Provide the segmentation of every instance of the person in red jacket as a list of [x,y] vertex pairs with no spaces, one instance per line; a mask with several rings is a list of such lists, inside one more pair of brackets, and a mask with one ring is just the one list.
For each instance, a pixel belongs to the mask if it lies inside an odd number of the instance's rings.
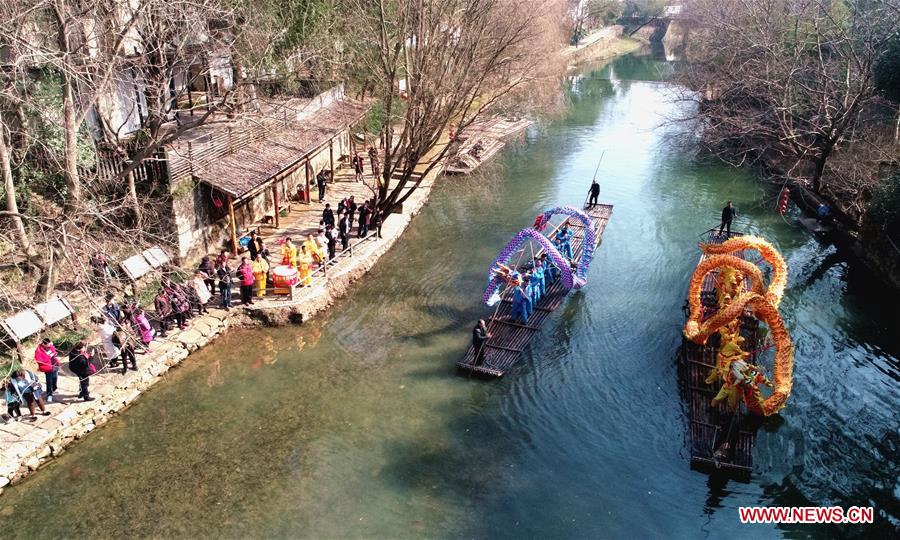
[[58,373],[60,365],[58,354],[52,341],[48,338],[44,338],[38,346],[35,352],[35,358],[39,371],[45,374],[47,398],[47,402],[53,402],[53,395],[57,388]]

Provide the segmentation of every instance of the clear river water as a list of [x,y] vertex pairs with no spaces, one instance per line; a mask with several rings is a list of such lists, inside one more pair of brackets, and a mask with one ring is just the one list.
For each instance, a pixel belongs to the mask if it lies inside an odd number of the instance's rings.
[[[774,192],[744,171],[698,160],[688,147],[674,142],[664,121],[682,106],[672,102],[672,86],[658,81],[672,67],[635,53],[603,67],[586,67],[569,78],[566,114],[535,129],[479,175],[443,179],[401,240],[345,298],[314,320],[299,327],[234,331],[191,357],[127,410],[0,498],[0,523],[6,537],[292,537],[657,538],[886,537],[896,533],[900,518],[900,336],[895,302],[873,277],[775,212]],[[754,453],[755,468],[751,483],[717,483],[690,469],[685,443],[686,420],[677,388],[675,356],[679,343],[687,281],[698,259],[697,235],[714,225],[725,200],[733,200],[739,212],[735,228],[767,236],[782,250],[791,270],[782,311],[796,344],[795,385],[786,410],[761,428]],[[490,262],[505,242],[547,206],[582,203],[601,153],[601,200],[616,205],[585,289],[568,297],[514,371],[498,382],[474,380],[458,375],[453,366],[469,343],[472,322],[487,311],[479,302]],[[876,523],[867,527],[739,525],[738,506],[874,505]]]

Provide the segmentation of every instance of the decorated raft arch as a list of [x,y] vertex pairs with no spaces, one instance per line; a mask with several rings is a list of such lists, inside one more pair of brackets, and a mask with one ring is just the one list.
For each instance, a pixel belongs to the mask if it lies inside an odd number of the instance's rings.
[[592,218],[583,211],[575,207],[569,205],[552,208],[537,216],[534,223],[534,228],[538,231],[542,231],[552,217],[556,215],[564,215],[578,220],[584,228],[584,232],[585,236],[583,244],[583,251],[572,282],[571,288],[579,289],[587,284],[587,274],[591,264],[596,244],[596,232]]
[[498,293],[500,288],[506,281],[496,272],[500,265],[507,265],[516,251],[529,239],[538,242],[553,263],[559,268],[562,284],[567,288],[572,288],[574,277],[567,259],[561,254],[547,237],[534,228],[528,228],[520,230],[503,248],[490,267],[488,285],[483,294],[483,303],[489,304],[490,299],[494,294]]

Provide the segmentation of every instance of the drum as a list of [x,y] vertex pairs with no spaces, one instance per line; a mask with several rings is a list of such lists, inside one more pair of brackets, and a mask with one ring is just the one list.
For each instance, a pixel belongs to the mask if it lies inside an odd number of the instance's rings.
[[290,288],[294,286],[299,281],[297,269],[289,265],[279,265],[272,271],[273,277],[273,283],[275,288],[274,293],[277,294],[290,294]]

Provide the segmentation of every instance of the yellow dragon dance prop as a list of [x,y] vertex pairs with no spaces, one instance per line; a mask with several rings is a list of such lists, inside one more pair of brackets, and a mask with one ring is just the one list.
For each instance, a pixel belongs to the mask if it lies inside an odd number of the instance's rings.
[[[717,331],[721,339],[716,365],[706,382],[722,381],[723,385],[719,393],[713,400],[714,404],[724,400],[732,408],[736,408],[741,396],[751,412],[768,416],[779,412],[784,406],[792,388],[793,344],[778,311],[787,281],[787,266],[779,252],[766,240],[752,235],[732,238],[721,244],[701,244],[700,248],[708,256],[697,267],[690,282],[688,295],[690,314],[684,328],[684,337],[698,344],[705,344],[710,335]],[[760,368],[745,361],[751,355],[740,348],[744,340],[740,335],[740,317],[748,311],[768,325],[776,348],[772,382],[767,379]],[[709,319],[703,320],[704,311],[701,299],[701,290],[705,276],[717,269],[717,293],[718,309]],[[762,271],[756,265],[732,254],[744,250],[756,250],[773,269],[769,286],[765,289]],[[758,390],[761,384],[772,387],[773,393],[763,400]],[[744,279],[750,280],[750,290],[744,290]]]

